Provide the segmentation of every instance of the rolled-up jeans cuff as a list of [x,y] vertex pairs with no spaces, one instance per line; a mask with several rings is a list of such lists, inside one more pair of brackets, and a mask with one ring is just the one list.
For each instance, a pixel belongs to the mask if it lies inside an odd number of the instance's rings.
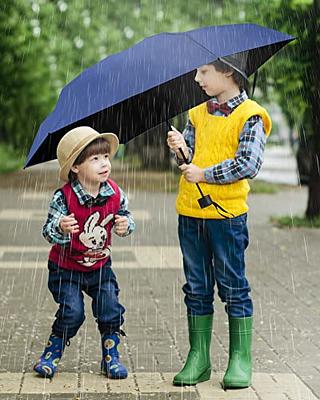
[[104,334],[111,335],[117,332],[120,332],[120,325],[113,325],[101,323],[99,323],[98,326],[99,331],[101,335],[106,335]]

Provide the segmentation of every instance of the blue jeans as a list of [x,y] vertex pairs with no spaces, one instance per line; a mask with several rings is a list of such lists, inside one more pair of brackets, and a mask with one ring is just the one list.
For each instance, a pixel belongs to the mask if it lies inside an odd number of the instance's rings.
[[99,330],[101,334],[106,333],[111,334],[116,331],[120,331],[120,327],[124,321],[123,315],[125,308],[119,303],[118,298],[119,290],[115,275],[111,268],[111,263],[109,260],[102,268],[88,272],[73,271],[60,268],[56,264],[49,261],[48,265],[49,271],[49,276],[48,287],[53,296],[55,302],[59,304],[59,308],[55,315],[56,319],[53,324],[52,331],[55,335],[68,339],[76,335],[77,331],[85,320],[83,291],[92,298],[92,308],[93,314],[97,321]]
[[183,216],[179,215],[179,225],[178,229],[180,244],[183,256],[184,273],[187,281],[183,288],[188,315],[205,315],[214,313],[213,303],[214,299],[214,285],[217,284],[218,294],[222,302],[226,303],[225,310],[230,317],[247,317],[252,315],[253,310],[252,301],[249,294],[250,290],[249,284],[245,276],[245,265],[244,254],[248,244],[247,213],[230,219],[202,219]]

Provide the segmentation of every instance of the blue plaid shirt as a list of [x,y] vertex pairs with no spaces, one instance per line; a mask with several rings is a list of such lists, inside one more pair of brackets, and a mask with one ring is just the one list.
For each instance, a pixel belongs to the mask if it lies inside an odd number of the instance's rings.
[[[206,182],[218,184],[228,184],[246,178],[254,178],[260,169],[263,162],[263,155],[266,142],[266,136],[261,116],[251,116],[246,122],[240,135],[238,148],[234,158],[225,160],[218,164],[207,167],[204,171]],[[183,132],[184,138],[188,147],[188,162],[192,162],[195,145],[195,128],[189,119]],[[236,107],[248,98],[246,92],[242,91],[239,95],[229,100],[227,103],[233,113]],[[224,116],[218,109],[211,115]],[[176,156],[176,160],[179,165],[183,165],[184,161]],[[217,103],[217,99],[213,97],[208,101]]]
[[[71,240],[71,234],[65,234],[60,230],[59,223],[61,217],[69,214],[69,213],[63,192],[59,189],[54,194],[49,206],[49,210],[47,219],[43,227],[42,232],[43,236],[49,243],[63,245],[68,245]],[[112,187],[106,182],[101,184],[98,196],[95,198],[85,191],[80,182],[76,180],[71,183],[72,188],[77,196],[79,200],[80,205],[87,207],[99,205],[103,205],[108,199],[111,196],[115,193]],[[117,214],[121,216],[126,216],[128,220],[129,224],[127,232],[123,235],[117,235],[120,236],[126,236],[133,232],[135,228],[135,224],[132,216],[128,208],[128,200],[126,195],[120,187],[120,207]]]

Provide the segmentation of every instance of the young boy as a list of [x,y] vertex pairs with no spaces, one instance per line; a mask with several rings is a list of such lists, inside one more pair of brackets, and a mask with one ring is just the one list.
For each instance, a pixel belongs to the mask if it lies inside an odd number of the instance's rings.
[[[188,122],[183,134],[175,130],[168,132],[168,145],[175,153],[182,172],[176,206],[179,217],[178,231],[183,260],[186,283],[183,287],[187,309],[190,349],[184,368],[174,377],[173,384],[178,385],[192,385],[209,379],[211,372],[210,349],[213,314],[214,285],[217,284],[218,294],[225,306],[229,321],[229,360],[228,367],[223,379],[224,388],[235,388],[248,387],[251,383],[252,368],[251,353],[252,329],[252,302],[249,294],[250,288],[245,275],[245,265],[244,254],[248,244],[247,215],[248,206],[246,201],[249,190],[247,178],[253,178],[257,173],[262,163],[264,146],[271,129],[271,120],[266,110],[253,101],[249,100],[244,89],[246,85],[246,75],[237,67],[219,60],[211,64],[203,66],[197,69],[195,80],[212,99],[190,110]],[[219,204],[226,212],[212,205],[201,209],[198,202],[199,194],[195,184],[201,181],[201,189],[205,195],[209,194],[212,200]],[[181,148],[189,163],[185,164],[178,148]]]
[[48,217],[43,229],[43,235],[53,246],[50,251],[48,264],[49,272],[48,287],[59,307],[46,348],[33,369],[43,377],[52,378],[56,372],[58,363],[69,340],[75,335],[85,319],[84,310],[83,291],[92,298],[92,310],[101,334],[102,350],[101,370],[110,378],[118,379],[127,378],[127,370],[119,360],[118,343],[125,310],[118,300],[119,290],[116,277],[111,268],[111,229],[119,236],[127,236],[134,230],[135,224],[128,208],[128,202],[125,193],[109,177],[111,170],[110,161],[117,151],[119,144],[117,136],[112,133],[100,134],[90,127],[82,126],[69,131],[58,143],[57,156],[60,166],[60,178],[67,183],[54,194],[50,204]]

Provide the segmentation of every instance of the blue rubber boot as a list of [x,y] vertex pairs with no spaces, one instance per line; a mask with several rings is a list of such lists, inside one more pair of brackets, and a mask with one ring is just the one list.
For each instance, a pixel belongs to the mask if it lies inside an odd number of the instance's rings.
[[51,334],[49,338],[48,342],[43,353],[37,363],[33,367],[34,371],[41,375],[43,377],[51,379],[54,375],[57,369],[58,364],[62,356],[64,349],[65,345],[65,341],[63,338],[55,336],[54,334]]
[[119,353],[117,347],[120,342],[119,336],[115,333],[113,334],[106,334],[102,335],[102,356],[101,369],[103,373],[107,375],[108,378],[113,379],[123,379],[127,378],[128,374],[126,367],[119,361]]

